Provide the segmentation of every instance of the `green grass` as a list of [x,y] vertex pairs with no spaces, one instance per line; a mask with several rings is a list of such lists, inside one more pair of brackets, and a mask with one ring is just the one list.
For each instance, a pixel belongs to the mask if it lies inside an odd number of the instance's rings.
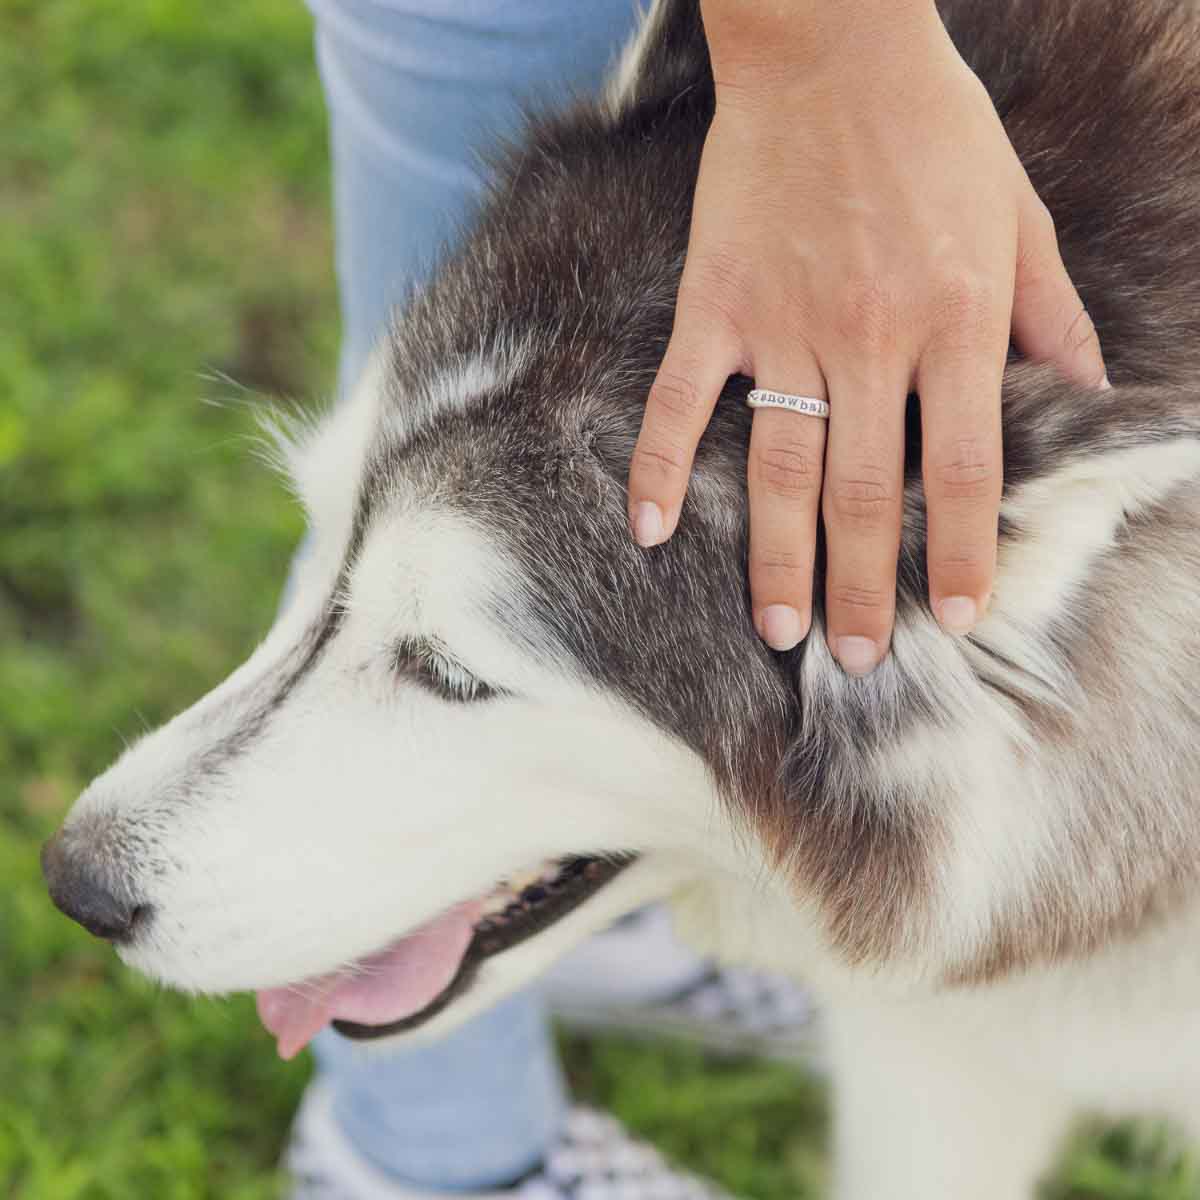
[[[300,524],[297,512],[251,452],[252,406],[223,375],[275,395],[318,398],[331,384],[338,337],[328,212],[325,128],[306,15],[298,0],[0,0],[0,880],[0,1200],[262,1200],[282,1193],[274,1162],[309,1067],[278,1063],[247,1002],[190,1001],[149,986],[50,908],[39,879],[37,851],[83,783],[117,754],[122,738],[167,716],[211,686],[244,655],[267,624]],[[565,1048],[573,1085],[683,1160],[754,1200],[823,1194],[825,1105],[821,1086],[783,1067],[707,1060],[685,1048],[571,1040]],[[1196,1166],[1155,1135],[1129,1127],[1083,1139],[1054,1194],[1062,1200],[1181,1200],[1200,1195]]]

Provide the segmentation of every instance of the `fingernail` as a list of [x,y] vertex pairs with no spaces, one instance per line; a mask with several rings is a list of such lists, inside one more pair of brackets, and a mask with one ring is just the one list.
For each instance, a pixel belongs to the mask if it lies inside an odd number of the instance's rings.
[[760,633],[764,641],[775,651],[786,651],[795,647],[804,637],[806,630],[799,612],[793,607],[782,604],[773,604],[763,609],[760,616]]
[[954,636],[963,636],[971,632],[978,620],[978,610],[975,601],[966,596],[952,596],[942,602],[940,608],[940,622],[945,630]]
[[655,546],[664,541],[664,525],[662,512],[658,505],[652,502],[644,501],[636,504],[633,509],[631,522],[634,539],[641,546],[647,548]]
[[879,649],[875,642],[867,638],[858,636],[845,636],[836,640],[836,656],[846,673],[855,676],[863,676],[869,674],[877,665],[881,657]]
[[1100,390],[1111,390],[1113,385],[1112,385],[1106,372],[1100,384]]

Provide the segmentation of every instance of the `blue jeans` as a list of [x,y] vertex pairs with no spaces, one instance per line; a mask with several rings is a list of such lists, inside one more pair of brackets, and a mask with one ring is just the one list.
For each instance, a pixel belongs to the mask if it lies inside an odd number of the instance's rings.
[[[522,103],[596,90],[636,24],[636,0],[308,0],[316,18],[317,57],[327,98],[332,138],[338,276],[344,326],[340,381],[343,392],[353,384],[393,304],[424,276],[440,246],[455,236],[485,182],[477,152],[517,129]],[[436,1045],[367,1056],[328,1031],[315,1042],[319,1070],[333,1090],[336,1119],[358,1151],[405,1182],[433,1190],[485,1189],[508,1183],[540,1162],[564,1115],[566,1100],[542,1001],[532,991],[512,998]]]

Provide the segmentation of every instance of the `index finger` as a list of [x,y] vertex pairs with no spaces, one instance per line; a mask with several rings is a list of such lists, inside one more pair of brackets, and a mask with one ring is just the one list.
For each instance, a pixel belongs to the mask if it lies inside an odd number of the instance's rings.
[[631,531],[636,541],[646,548],[669,539],[677,524],[696,449],[726,381],[739,366],[735,341],[720,321],[708,321],[687,302],[681,290],[675,325],[666,353],[648,397],[642,424],[631,462],[628,489],[628,512]]

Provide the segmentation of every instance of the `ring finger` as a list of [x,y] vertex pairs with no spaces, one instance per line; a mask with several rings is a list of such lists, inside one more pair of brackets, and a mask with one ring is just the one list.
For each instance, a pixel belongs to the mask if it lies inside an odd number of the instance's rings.
[[[818,517],[820,509],[826,421],[820,417],[784,408],[758,407],[753,418],[748,469],[750,513],[749,577],[755,626],[763,640],[776,651],[790,650],[804,638],[811,624],[813,580]],[[759,387],[778,389],[788,395],[826,401],[825,381],[814,357],[804,355],[778,366],[769,364],[756,373]]]

